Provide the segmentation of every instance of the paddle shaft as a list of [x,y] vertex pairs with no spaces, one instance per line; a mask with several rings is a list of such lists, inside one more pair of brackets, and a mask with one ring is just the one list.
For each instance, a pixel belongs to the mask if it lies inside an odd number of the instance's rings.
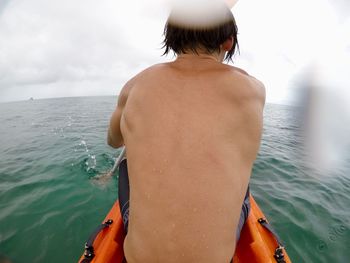
[[124,156],[125,156],[126,150],[125,146],[123,146],[122,149],[121,153],[119,155],[116,159],[113,167],[111,171],[110,172],[110,173],[112,176],[118,167]]

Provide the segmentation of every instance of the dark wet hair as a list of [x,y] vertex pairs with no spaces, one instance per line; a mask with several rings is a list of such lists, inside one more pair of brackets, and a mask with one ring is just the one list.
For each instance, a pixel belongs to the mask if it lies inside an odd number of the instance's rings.
[[191,51],[198,54],[198,49],[201,48],[205,49],[210,54],[211,54],[220,50],[220,45],[224,43],[228,38],[233,37],[233,46],[227,53],[224,60],[232,61],[232,58],[236,51],[239,50],[239,46],[237,37],[238,33],[238,28],[234,17],[230,9],[225,6],[224,10],[224,14],[220,22],[205,26],[197,26],[179,23],[173,19],[173,14],[171,13],[166,23],[164,30],[164,35],[163,48],[165,48],[163,55],[168,54],[171,50],[177,54],[184,53]]

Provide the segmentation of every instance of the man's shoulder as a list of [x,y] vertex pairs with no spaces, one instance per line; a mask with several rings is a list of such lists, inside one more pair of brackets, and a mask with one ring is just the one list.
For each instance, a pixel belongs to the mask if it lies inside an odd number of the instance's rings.
[[150,66],[144,69],[131,78],[128,82],[131,86],[138,82],[138,81],[142,80],[147,77],[155,74],[156,72],[156,74],[165,69],[168,67],[167,63],[159,63]]
[[227,71],[231,76],[232,77],[239,77],[249,82],[254,82],[251,84],[259,85],[263,85],[262,82],[257,79],[253,76],[252,75],[248,74],[248,72],[241,68],[235,66],[229,65],[224,65],[227,70]]
[[252,98],[256,98],[265,102],[265,87],[262,81],[259,80],[253,76],[249,74],[244,70],[240,68],[233,66],[229,65],[225,65],[228,73],[228,77],[229,83],[232,83],[232,86],[239,82],[239,86],[246,92],[244,92],[247,96]]
[[164,69],[165,65],[164,66],[165,62],[161,64],[155,64],[144,69],[129,79],[125,84],[122,89],[120,93],[120,95],[128,95],[132,89],[140,83],[144,83],[149,82],[149,77],[156,76],[158,75],[160,70]]
[[161,70],[167,69],[171,63],[163,62],[165,63],[160,63],[154,64],[148,67],[141,71],[138,75],[141,76],[153,73],[153,72],[157,72]]

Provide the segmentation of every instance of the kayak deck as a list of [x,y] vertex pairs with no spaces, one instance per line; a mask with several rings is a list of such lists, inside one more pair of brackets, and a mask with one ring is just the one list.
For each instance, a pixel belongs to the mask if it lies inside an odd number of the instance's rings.
[[[263,213],[256,202],[252,195],[250,195],[250,199],[251,207],[250,213],[243,227],[240,238],[237,245],[234,257],[234,263],[274,263],[278,262],[274,257],[275,250],[279,246],[273,234],[266,229],[257,221],[261,218],[267,219]],[[284,248],[283,247],[284,263],[290,263],[291,261]]]
[[[278,244],[273,234],[263,227],[258,221],[259,218],[266,218],[255,201],[252,195],[250,195],[251,210],[246,222],[242,230],[240,238],[237,244],[233,262],[236,263],[274,263],[279,262],[273,257]],[[93,244],[95,257],[90,261],[86,261],[84,262],[101,263],[107,263],[111,262],[118,263],[122,263],[124,258],[123,248],[124,236],[124,230],[119,208],[119,203],[117,200],[112,208],[106,216],[105,221],[112,219],[113,223],[108,227],[102,230],[97,236]],[[282,249],[284,256],[284,261],[278,261],[287,263],[291,262],[285,250]],[[79,262],[84,261],[84,255],[80,258]]]

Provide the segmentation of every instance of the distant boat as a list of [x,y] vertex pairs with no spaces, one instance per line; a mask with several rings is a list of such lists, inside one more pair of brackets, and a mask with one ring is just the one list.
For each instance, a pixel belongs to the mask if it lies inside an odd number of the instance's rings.
[[33,96],[32,98],[31,96],[29,100],[31,101],[34,100]]

